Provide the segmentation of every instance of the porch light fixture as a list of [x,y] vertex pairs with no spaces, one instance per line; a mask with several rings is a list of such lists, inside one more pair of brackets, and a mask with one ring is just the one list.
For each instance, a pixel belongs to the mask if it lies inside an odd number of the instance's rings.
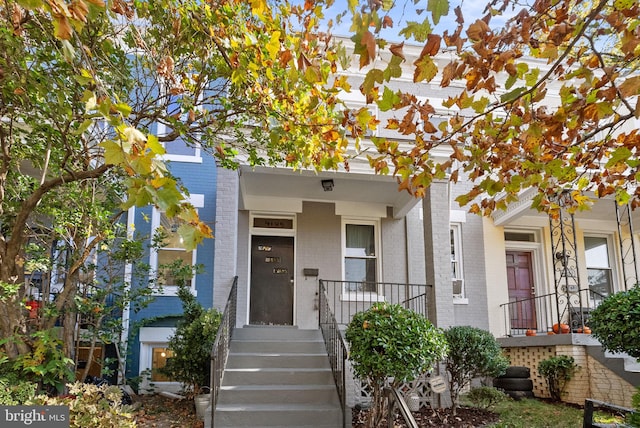
[[324,191],[332,191],[334,187],[334,183],[332,179],[329,179],[325,180],[321,180],[321,184]]

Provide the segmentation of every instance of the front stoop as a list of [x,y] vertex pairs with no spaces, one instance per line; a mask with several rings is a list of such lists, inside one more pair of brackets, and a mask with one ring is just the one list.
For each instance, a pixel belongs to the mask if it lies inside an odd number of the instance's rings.
[[[228,359],[219,394],[214,424],[215,428],[238,427],[342,427],[342,413],[322,336],[320,330],[303,330],[292,327],[266,326],[249,326],[234,331]],[[205,421],[207,427],[211,422]]]

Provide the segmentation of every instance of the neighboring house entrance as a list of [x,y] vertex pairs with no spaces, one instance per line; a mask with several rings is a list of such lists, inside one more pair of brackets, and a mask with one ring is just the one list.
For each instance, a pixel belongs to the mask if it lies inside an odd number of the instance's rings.
[[293,325],[294,276],[294,238],[278,236],[257,236],[253,235],[251,245],[251,280],[250,303],[250,324],[275,325]]
[[507,251],[506,256],[509,302],[513,302],[518,301],[519,303],[511,305],[511,311],[510,315],[512,328],[521,329],[537,329],[535,304],[533,297],[535,296],[534,291],[532,256],[531,252],[521,251]]

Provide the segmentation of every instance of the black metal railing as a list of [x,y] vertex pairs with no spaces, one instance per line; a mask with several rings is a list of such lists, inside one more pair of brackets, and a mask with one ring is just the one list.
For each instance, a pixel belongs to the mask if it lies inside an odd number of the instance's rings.
[[327,291],[324,283],[321,279],[319,286],[319,322],[324,341],[328,354],[333,375],[340,401],[342,413],[343,428],[346,426],[345,414],[346,410],[346,373],[347,347],[337,322],[327,298]]
[[214,426],[215,411],[221,383],[229,352],[229,347],[235,326],[236,322],[237,300],[237,287],[238,277],[236,276],[233,281],[232,287],[230,291],[216,336],[211,355],[211,427]]
[[616,427],[625,427],[630,425],[620,424],[614,424],[598,423],[594,422],[594,409],[601,409],[611,414],[625,418],[627,414],[635,413],[634,409],[623,407],[597,400],[588,398],[585,401],[583,416],[583,428],[602,428],[615,426]]
[[428,318],[428,297],[431,285],[422,284],[414,284],[379,282],[365,282],[320,280],[320,284],[326,291],[326,299],[339,325],[345,325],[349,323],[355,313],[366,310],[377,302],[386,302],[394,304],[399,304]]
[[[578,332],[588,326],[589,315],[592,310],[599,306],[606,296],[589,289],[582,289],[577,293],[570,295],[552,293],[527,299],[516,300],[499,306],[502,308],[506,330],[508,336],[516,336],[525,335],[528,330],[532,330],[539,334],[552,331],[555,324],[567,324],[570,332]],[[558,329],[557,333],[563,333],[562,329]]]

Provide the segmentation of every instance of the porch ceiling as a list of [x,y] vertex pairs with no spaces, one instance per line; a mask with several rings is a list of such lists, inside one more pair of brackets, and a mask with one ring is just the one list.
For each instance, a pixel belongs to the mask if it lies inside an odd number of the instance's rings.
[[[394,218],[401,218],[421,200],[405,192],[399,192],[396,178],[369,174],[362,174],[350,172],[332,172],[294,171],[289,169],[261,167],[253,168],[243,165],[240,169],[240,192],[242,209],[250,209],[256,200],[288,200],[357,203],[374,205],[392,208]],[[333,180],[333,191],[323,191],[322,180]]]

